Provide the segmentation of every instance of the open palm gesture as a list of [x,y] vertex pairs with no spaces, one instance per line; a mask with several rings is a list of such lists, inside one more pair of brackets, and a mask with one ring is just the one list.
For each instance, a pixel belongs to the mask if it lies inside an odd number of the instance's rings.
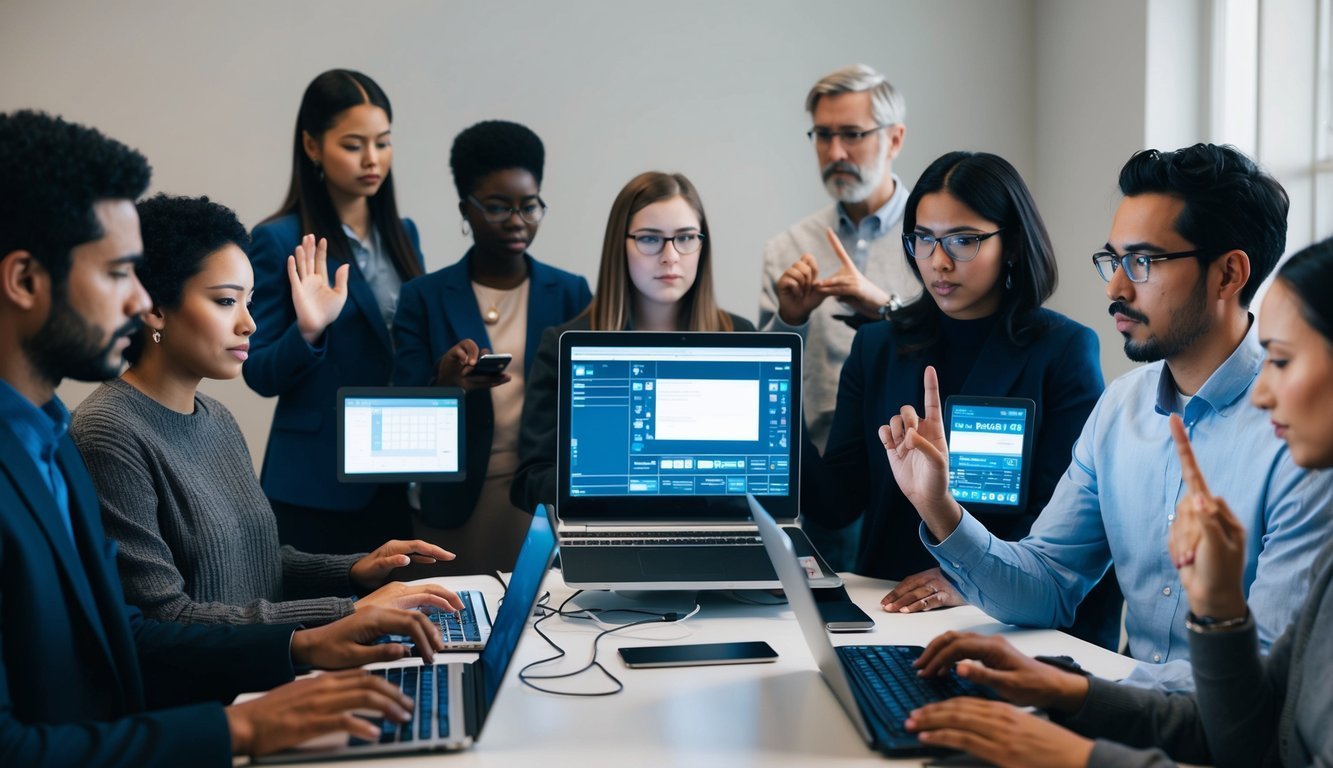
[[333,285],[329,284],[327,268],[327,239],[320,238],[317,245],[313,234],[307,234],[288,259],[287,266],[298,330],[307,343],[314,344],[342,310],[348,296],[347,281],[350,268],[348,264],[341,265],[335,272]]
[[949,463],[936,370],[928,365],[924,374],[924,417],[920,416],[912,405],[903,405],[899,414],[879,429],[879,436],[885,449],[896,483],[921,516],[937,539],[942,540],[952,532],[961,517],[961,511],[949,492]]

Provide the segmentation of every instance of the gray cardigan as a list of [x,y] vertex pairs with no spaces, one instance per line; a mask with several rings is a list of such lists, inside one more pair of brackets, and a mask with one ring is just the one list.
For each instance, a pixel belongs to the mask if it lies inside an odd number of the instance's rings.
[[117,563],[127,600],[153,619],[194,623],[328,623],[354,611],[348,572],[359,555],[314,555],[279,546],[275,519],[257,479],[241,431],[229,411],[218,401],[197,393],[194,414],[184,415],[166,408],[118,378],[102,385],[76,409],[70,430],[97,488],[107,535],[119,543]]
[[1333,546],[1330,542],[1315,561],[1307,600],[1292,624],[1274,644],[1267,659],[1261,659],[1253,620],[1239,631],[1202,634],[1190,632],[1190,651],[1197,691],[1192,694],[1170,694],[1108,683],[1094,678],[1082,711],[1062,723],[1086,735],[1099,737],[1088,766],[1156,766],[1173,764],[1154,744],[1178,760],[1222,766],[1333,766],[1333,655],[1329,644],[1333,634]]

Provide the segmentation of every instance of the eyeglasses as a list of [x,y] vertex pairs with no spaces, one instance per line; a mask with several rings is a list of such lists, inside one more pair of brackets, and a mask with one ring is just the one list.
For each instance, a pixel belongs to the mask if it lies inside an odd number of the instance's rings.
[[978,255],[982,242],[1002,232],[1002,228],[989,233],[966,233],[952,234],[940,237],[917,233],[903,234],[902,238],[904,247],[909,256],[921,260],[930,258],[937,245],[941,246],[946,254],[954,261],[970,261]]
[[838,137],[845,146],[854,146],[858,144],[868,136],[893,125],[889,124],[883,124],[864,130],[855,130],[851,129],[835,130],[817,127],[807,131],[806,135],[813,143],[825,145],[830,144],[834,137]]
[[484,203],[469,194],[466,198],[470,203],[481,211],[486,221],[495,224],[503,223],[509,220],[513,214],[518,214],[523,221],[533,225],[542,220],[547,210],[547,205],[538,197],[534,201],[522,203],[519,207],[512,207],[493,202]]
[[663,250],[667,241],[671,241],[675,250],[679,254],[690,254],[700,250],[704,237],[703,233],[693,232],[685,232],[669,237],[659,234],[627,234],[628,239],[634,240],[638,251],[645,256],[654,256],[660,254]]
[[1151,263],[1195,256],[1207,256],[1226,251],[1206,251],[1195,250],[1162,254],[1149,254],[1129,253],[1119,255],[1106,251],[1095,252],[1092,256],[1092,261],[1102,279],[1109,283],[1119,269],[1123,268],[1131,282],[1143,283],[1148,280]]

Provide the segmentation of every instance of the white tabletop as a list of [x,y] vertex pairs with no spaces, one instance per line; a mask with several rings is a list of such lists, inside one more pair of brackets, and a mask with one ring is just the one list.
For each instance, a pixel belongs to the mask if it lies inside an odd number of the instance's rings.
[[[553,653],[531,629],[527,630],[477,744],[471,750],[447,755],[436,753],[387,757],[338,764],[407,768],[427,762],[457,766],[679,766],[691,768],[702,766],[921,765],[922,759],[889,761],[866,746],[821,678],[788,605],[748,605],[707,594],[699,613],[683,623],[656,623],[611,634],[600,641],[598,659],[624,683],[624,691],[612,696],[581,698],[545,694],[526,687],[515,678],[518,666]],[[877,621],[875,631],[832,635],[835,644],[924,644],[948,629],[1005,634],[1018,648],[1030,654],[1066,654],[1092,672],[1111,679],[1125,676],[1133,661],[1054,630],[1021,630],[999,623],[970,606],[906,615],[883,613],[878,602],[893,583],[847,575],[847,589],[853,600]],[[615,651],[620,645],[765,640],[780,654],[776,663],[656,669],[627,669]],[[532,671],[544,673],[575,669],[588,661],[597,627],[589,622],[555,617],[542,622],[542,629],[569,654],[559,663]],[[493,612],[502,593],[499,584],[486,576],[437,580],[453,589],[472,588],[485,592]],[[613,685],[594,670],[571,680],[543,681],[545,686],[572,691],[607,690]],[[572,593],[555,570],[546,581],[554,606]],[[458,661],[473,655],[457,654]]]

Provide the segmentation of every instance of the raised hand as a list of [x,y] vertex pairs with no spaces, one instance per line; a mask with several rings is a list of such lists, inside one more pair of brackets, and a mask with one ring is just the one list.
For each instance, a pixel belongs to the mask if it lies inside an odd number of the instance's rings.
[[349,575],[349,579],[355,587],[364,592],[368,592],[381,586],[388,582],[393,571],[413,563],[426,564],[455,559],[455,554],[423,540],[391,540],[361,558],[352,565]]
[[826,232],[826,236],[841,264],[840,269],[832,275],[817,282],[816,287],[819,293],[825,296],[837,296],[842,302],[861,314],[873,318],[878,318],[880,310],[889,300],[888,294],[866,278],[854,264],[834,231],[830,227]]
[[436,364],[433,385],[459,387],[469,391],[496,387],[513,379],[507,372],[494,375],[470,375],[480,356],[491,353],[491,349],[479,349],[477,343],[471,339],[463,339],[448,350],[440,357]]
[[811,254],[806,253],[781,275],[777,283],[778,305],[778,314],[783,322],[795,326],[802,325],[808,322],[810,313],[823,302],[827,295],[817,290],[816,285],[818,281],[818,264]]
[[439,630],[427,615],[421,611],[372,606],[329,624],[314,628],[298,630],[292,635],[291,652],[294,663],[322,669],[341,669],[360,666],[374,662],[389,661],[404,658],[409,650],[400,643],[375,643],[382,636],[390,634],[409,636],[427,664],[433,662],[434,652],[443,649],[443,639]]
[[276,688],[261,697],[225,707],[231,737],[233,754],[256,757],[276,752],[330,732],[343,731],[369,741],[377,741],[380,731],[379,725],[355,715],[355,711],[375,712],[398,722],[407,722],[414,703],[386,680],[358,670],[324,674],[298,680]]
[[1007,703],[967,697],[960,697],[928,705],[913,712],[905,726],[927,745],[964,751],[1002,768],[1082,768],[1087,765],[1094,743],[1035,715],[1023,711]]
[[937,540],[944,540],[956,528],[961,518],[961,509],[950,493],[948,486],[949,459],[943,424],[937,376],[934,368],[928,365],[924,374],[924,419],[909,405],[902,406],[900,413],[879,429],[879,436],[884,447],[897,485],[916,509]]
[[307,234],[286,262],[298,330],[306,342],[313,345],[342,310],[348,295],[347,283],[350,266],[346,264],[339,266],[335,273],[333,286],[329,285],[327,269],[327,240],[321,237],[316,245],[314,234]]
[[949,631],[935,638],[914,664],[922,677],[932,677],[947,674],[950,669],[955,669],[959,676],[976,683],[988,686],[1014,704],[1074,712],[1081,708],[1089,688],[1087,678],[1036,660],[1020,652],[1002,637]]
[[900,581],[881,601],[882,610],[889,612],[909,613],[967,604],[966,600],[959,594],[945,577],[938,567],[908,576]]
[[1245,563],[1245,531],[1224,501],[1210,493],[1193,453],[1183,421],[1177,413],[1170,417],[1170,429],[1179,455],[1183,482],[1187,489],[1177,506],[1176,517],[1170,529],[1169,550],[1194,614],[1218,619],[1241,618],[1247,613],[1242,582]]

